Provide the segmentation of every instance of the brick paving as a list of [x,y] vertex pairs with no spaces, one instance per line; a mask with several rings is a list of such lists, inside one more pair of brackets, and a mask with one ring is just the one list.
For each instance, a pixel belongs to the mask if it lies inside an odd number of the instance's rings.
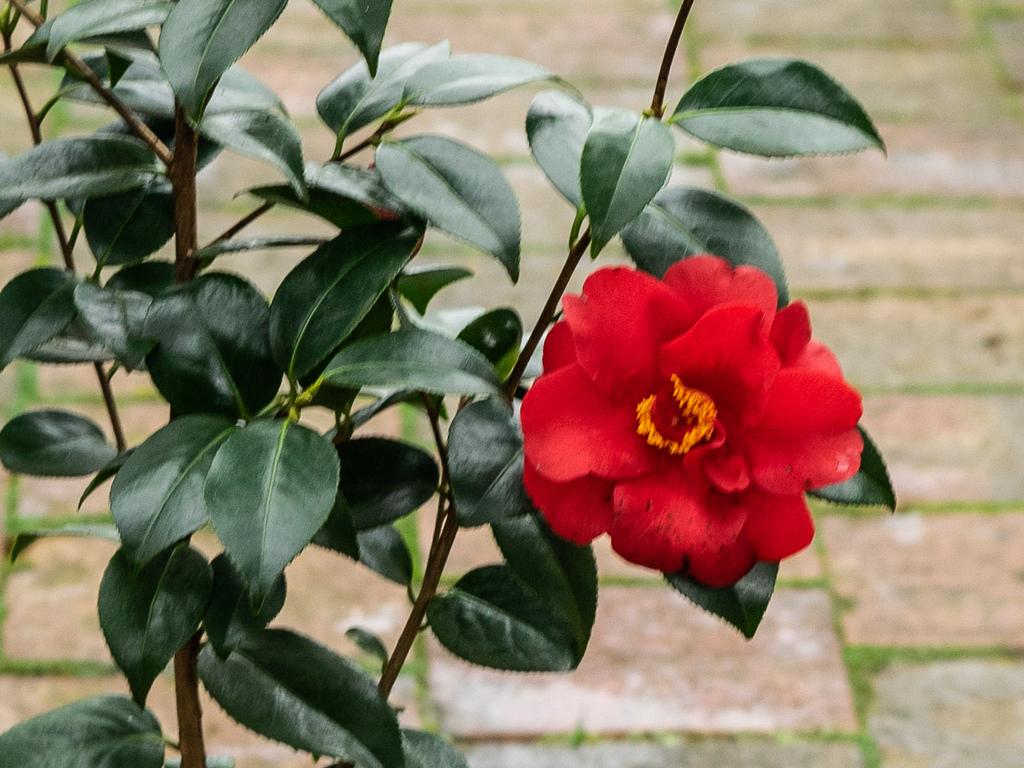
[[[651,574],[619,562],[602,541],[597,548],[604,589],[590,654],[578,672],[568,676],[498,674],[469,667],[424,640],[396,691],[404,722],[449,733],[465,745],[473,768],[789,768],[1020,768],[1024,763],[1024,172],[1024,0],[698,0],[672,94],[686,76],[740,57],[783,54],[817,60],[848,84],[876,116],[890,153],[776,162],[710,151],[682,138],[673,183],[715,186],[751,205],[773,233],[787,264],[794,295],[809,300],[818,330],[865,393],[866,423],[886,452],[903,507],[895,518],[863,510],[817,508],[820,535],[814,547],[782,568],[780,588],[756,640],[747,643],[667,590]],[[512,54],[535,60],[577,82],[592,101],[603,106],[644,107],[674,8],[664,0],[593,0],[584,4],[535,0],[396,0],[391,40],[450,38],[456,50]],[[39,543],[1,577],[0,727],[88,694],[126,688],[113,671],[94,612],[97,583],[112,546],[104,541],[52,540]],[[534,315],[561,262],[571,216],[530,162],[521,123],[532,94],[522,91],[473,108],[426,112],[401,130],[450,134],[498,157],[520,199],[525,223],[523,278],[510,287],[495,263],[434,234],[423,249],[425,260],[465,262],[479,275],[446,293],[447,306],[479,303],[483,284],[490,299]],[[294,626],[345,653],[359,655],[344,633],[359,624],[392,641],[406,610],[404,593],[334,555],[311,550],[289,568],[289,602],[276,624]],[[307,159],[326,158],[334,140],[317,122],[313,101],[319,89],[356,58],[310,3],[293,0],[282,21],[242,64],[278,90],[302,132]],[[0,500],[9,535],[28,524],[105,516],[103,493],[74,512],[83,483],[0,476]],[[39,402],[58,402],[98,418],[102,412],[89,369],[19,366],[0,377],[0,409],[5,417]],[[201,178],[201,235],[211,238],[249,208],[232,190],[277,180],[261,163],[224,156]],[[208,701],[211,753],[237,755],[240,768],[297,768],[310,762],[233,724]],[[37,208],[28,205],[0,224],[0,278],[55,256]],[[148,435],[167,413],[140,376],[115,378],[132,440]],[[303,253],[285,250],[226,257],[223,268],[243,270],[268,294]],[[14,154],[28,145],[10,83],[0,80],[0,150]],[[449,577],[498,557],[487,532],[465,532],[453,553]],[[277,209],[252,228],[252,234],[324,233],[322,223]],[[98,127],[107,119],[94,107],[70,104],[51,113],[50,131]],[[168,677],[158,680],[151,703],[169,730],[175,724]],[[44,69],[25,70],[34,94],[54,83]],[[418,437],[393,419],[373,425],[376,431]],[[614,245],[596,266],[625,258]]]

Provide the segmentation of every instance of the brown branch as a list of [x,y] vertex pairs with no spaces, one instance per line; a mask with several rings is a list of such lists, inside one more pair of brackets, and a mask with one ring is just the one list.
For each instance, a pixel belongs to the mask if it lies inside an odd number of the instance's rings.
[[[126,450],[127,444],[117,405],[102,363],[96,362],[94,367],[113,433],[117,449],[120,453]],[[75,265],[73,249],[67,235],[56,201],[44,201],[44,206],[48,212],[58,243],[64,266],[68,272],[75,273]],[[25,113],[34,145],[38,146],[42,141],[41,129],[20,71],[16,65],[10,65],[9,69]],[[5,35],[3,41],[5,52],[11,49],[11,38]]]
[[196,266],[193,255],[197,247],[197,198],[196,181],[198,142],[198,134],[190,123],[183,109],[178,104],[175,111],[175,154],[168,168],[168,176],[171,182],[174,202],[175,228],[175,273],[177,282],[187,282],[194,278]]
[[[124,121],[137,137],[148,145],[165,166],[170,164],[172,157],[171,151],[136,114],[109,89],[102,82],[93,70],[86,65],[83,61],[69,50],[64,50],[63,55],[66,66],[88,83],[101,99],[111,107]],[[7,0],[11,5],[20,12],[27,21],[38,29],[45,21],[30,8],[24,0]]]
[[588,227],[572,247],[543,307],[531,334],[520,354],[514,367],[505,384],[505,393],[510,400],[513,398],[527,367],[557,310],[563,294],[573,274],[591,242],[590,231]]
[[205,742],[202,727],[202,711],[198,693],[199,685],[197,669],[197,659],[200,646],[201,633],[197,632],[174,656],[174,672],[176,696],[176,706],[179,729],[179,742],[181,753],[181,768],[206,768]]
[[651,113],[659,119],[664,115],[664,100],[670,74],[674,59],[678,50],[684,28],[695,0],[683,0],[668,41],[659,72],[650,109]]

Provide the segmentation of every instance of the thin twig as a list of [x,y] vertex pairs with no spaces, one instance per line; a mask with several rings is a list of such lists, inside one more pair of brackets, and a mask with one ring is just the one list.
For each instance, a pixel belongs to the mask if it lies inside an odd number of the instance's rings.
[[202,725],[202,712],[198,692],[197,658],[200,646],[201,632],[197,632],[174,656],[174,672],[176,695],[176,708],[179,727],[179,740],[181,755],[181,768],[206,768],[205,742]]
[[673,62],[678,50],[684,28],[695,0],[683,0],[668,41],[657,79],[655,89],[650,108],[651,113],[660,119],[664,114],[664,99]]
[[[78,57],[69,50],[62,52],[66,66],[88,83],[101,99],[109,105],[124,121],[137,137],[148,145],[166,167],[171,163],[172,154],[169,149],[137,115],[108,88],[104,85],[95,72]],[[41,26],[45,21],[31,9],[24,0],[7,0],[11,5],[18,10],[29,23],[36,27]]]
[[168,168],[168,176],[172,186],[175,221],[175,273],[177,282],[188,282],[195,276],[196,264],[193,255],[197,248],[197,200],[196,179],[198,148],[198,135],[181,106],[176,104],[175,115],[175,151],[173,160]]
[[[105,405],[118,452],[124,452],[128,446],[117,405],[107,376],[101,362],[95,362],[94,367]],[[65,269],[74,275],[76,269],[72,245],[66,233],[59,209],[55,201],[43,201],[51,220]],[[31,99],[17,65],[10,65],[10,71],[22,104],[32,138],[33,144],[37,146],[43,142],[40,126],[35,114]],[[11,49],[11,38],[5,34],[3,41],[5,52]]]

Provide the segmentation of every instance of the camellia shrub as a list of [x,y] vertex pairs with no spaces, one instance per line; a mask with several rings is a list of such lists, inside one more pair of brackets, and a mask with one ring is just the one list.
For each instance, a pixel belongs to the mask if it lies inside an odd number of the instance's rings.
[[[39,200],[50,218],[64,264],[23,271],[0,291],[0,368],[20,361],[93,367],[109,413],[112,445],[94,422],[62,409],[18,414],[0,430],[0,460],[14,474],[89,478],[83,498],[110,480],[110,523],[33,531],[14,542],[13,557],[41,536],[96,535],[119,540],[97,596],[99,620],[113,658],[126,676],[128,695],[89,698],[27,721],[0,735],[1,768],[197,768],[207,765],[198,686],[241,725],[340,768],[464,767],[464,760],[440,737],[402,728],[388,697],[421,629],[462,659],[501,670],[567,672],[585,655],[595,615],[598,576],[589,542],[606,533],[622,558],[658,571],[691,601],[752,637],[771,598],[779,562],[808,545],[814,533],[806,495],[840,503],[895,505],[882,459],[860,426],[861,401],[829,349],[813,339],[806,305],[791,301],[780,258],[767,232],[746,208],[713,190],[668,186],[677,130],[715,147],[769,157],[845,153],[884,146],[862,106],[828,75],[804,60],[760,59],[730,64],[699,79],[667,110],[671,69],[693,0],[682,3],[649,102],[632,110],[600,108],[544,67],[507,57],[451,51],[447,42],[406,42],[381,50],[392,0],[313,0],[365,58],[320,91],[317,110],[336,141],[334,155],[305,164],[299,137],[276,95],[234,63],[274,24],[288,0],[83,0],[57,16],[29,0],[0,1],[1,64],[13,78],[34,148],[0,162],[0,215]],[[422,264],[416,255],[434,229],[494,257],[515,283],[520,273],[520,214],[516,198],[495,162],[463,142],[413,132],[417,115],[542,83],[524,122],[534,159],[566,202],[567,257],[540,315],[524,325],[514,308],[493,308],[452,330],[427,313],[434,295],[471,274],[461,265]],[[268,628],[287,598],[284,568],[309,545],[334,551],[409,589],[409,618],[394,648],[358,629],[354,638],[381,658],[380,677],[291,629]],[[223,153],[241,153],[277,168],[282,183],[242,191],[259,202],[252,212],[210,243],[197,238],[196,176]],[[169,406],[169,422],[137,446],[126,443],[110,380],[147,375]],[[223,254],[298,245],[310,250],[267,299],[243,276],[218,269]],[[472,570],[448,590],[439,589],[447,558],[461,529],[488,525],[505,561]],[[65,99],[109,107],[111,123],[95,133],[43,141],[48,110]],[[245,237],[244,229],[274,206],[289,206],[335,227],[333,237]],[[403,406],[433,434],[436,450],[364,434],[380,413]],[[173,662],[179,732],[166,734],[145,705],[153,681]],[[396,523],[433,500],[437,522],[420,572]],[[618,237],[636,266],[600,266],[576,297],[562,295],[583,258],[597,258]],[[23,67],[57,71],[60,86],[46,102],[36,104],[22,81]],[[210,526],[224,550],[210,562],[189,544],[191,535]],[[317,411],[334,416],[327,434],[309,426]]]

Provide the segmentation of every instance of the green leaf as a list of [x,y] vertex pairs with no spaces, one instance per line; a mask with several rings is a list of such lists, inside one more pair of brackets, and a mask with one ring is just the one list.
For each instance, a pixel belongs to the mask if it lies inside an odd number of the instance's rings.
[[623,230],[622,239],[629,254],[640,268],[660,277],[676,262],[693,255],[708,253],[723,257],[735,266],[751,265],[767,273],[775,281],[780,307],[789,304],[789,295],[783,265],[771,236],[750,210],[741,204],[719,193],[692,187],[673,187],[661,191],[634,222]]
[[164,746],[160,725],[153,716],[126,697],[107,695],[88,698],[65,706],[18,724],[0,736],[0,768],[163,768]]
[[542,92],[533,100],[527,115],[526,128],[532,154],[535,160],[558,191],[573,205],[578,208],[582,205],[582,194],[580,188],[581,160],[584,146],[593,121],[593,116],[590,107],[564,91],[552,90]]
[[223,552],[212,561],[213,587],[211,596],[203,621],[210,643],[221,657],[225,657],[242,643],[245,638],[265,628],[279,613],[285,602],[287,590],[284,575],[278,577],[262,607],[258,610],[253,608],[251,597],[241,577]]
[[437,394],[500,394],[500,384],[490,363],[470,346],[438,334],[420,330],[403,330],[355,342],[338,353],[327,366],[322,378],[334,385],[352,387],[377,386],[410,388]]
[[533,508],[523,488],[523,446],[517,420],[506,405],[494,398],[470,404],[455,416],[449,432],[449,451],[450,479],[460,525],[471,527],[531,512]]
[[304,174],[301,140],[297,131],[291,121],[275,112],[247,110],[209,115],[205,116],[199,126],[202,135],[224,147],[244,155],[268,162],[280,170],[300,197],[305,197]]
[[357,626],[349,627],[345,632],[345,636],[358,646],[363,652],[380,662],[382,668],[387,663],[389,656],[388,652],[382,640],[375,634],[367,630]]
[[494,365],[500,379],[504,379],[511,371],[518,357],[523,335],[522,323],[517,313],[512,308],[499,308],[485,313],[471,322],[458,334],[458,338],[471,346],[482,354]]
[[160,60],[168,80],[186,112],[196,120],[200,117],[207,97],[220,78],[273,24],[284,9],[287,0],[180,0],[163,25],[159,46]]
[[281,375],[271,356],[268,333],[270,312],[265,298],[251,284],[236,276],[216,273],[204,275],[192,282],[165,292],[155,299],[148,313],[144,335],[158,343],[145,359],[154,384],[171,406],[176,415],[203,412],[246,417],[268,404],[277,394]]
[[405,43],[388,48],[381,53],[376,75],[372,77],[365,61],[349,69],[326,87],[317,97],[317,110],[322,120],[342,140],[348,135],[384,116],[402,103],[406,79],[425,65],[448,58],[450,51],[449,43],[445,41],[429,47],[420,43]]
[[436,227],[497,257],[514,281],[518,280],[521,224],[518,202],[513,191],[497,166],[490,158],[460,143],[437,136],[421,136],[398,142],[386,142],[377,147],[376,162],[379,172],[390,191],[412,210]]
[[53,19],[46,48],[48,58],[53,61],[68,43],[109,34],[141,30],[147,27],[162,24],[175,4],[167,0],[84,0]]
[[377,72],[382,43],[392,7],[392,0],[312,0],[335,24],[341,28],[357,47],[365,58],[370,74]]
[[574,545],[553,534],[538,513],[533,513],[497,520],[493,525],[494,537],[510,568],[542,599],[558,622],[567,626],[575,641],[576,664],[582,660],[589,640],[596,613],[598,587],[596,563],[591,547]]
[[556,78],[549,70],[521,59],[485,54],[465,54],[432,63],[419,69],[407,79],[405,86],[405,97],[410,103],[420,106],[449,106],[473,103],[526,84]]
[[109,444],[100,428],[84,417],[66,411],[54,410],[38,410],[21,414],[7,423],[0,432],[0,460],[11,473],[53,477],[71,477],[92,474],[114,457],[116,450]]
[[119,542],[118,532],[113,525],[102,523],[70,523],[59,526],[18,531],[10,548],[10,562],[15,562],[21,554],[40,539],[64,537],[81,538],[96,538],[115,542]]
[[434,598],[429,605],[427,615],[432,630],[441,644],[458,657],[479,665],[511,671],[570,671],[578,664],[576,644],[569,629],[554,617],[545,602],[506,565],[493,565],[476,569],[463,576],[451,590]]
[[10,159],[0,162],[0,186],[6,198],[54,200],[73,197],[84,198],[99,195],[108,195],[144,186],[160,173],[154,156],[142,141],[127,137],[105,134],[50,140]]
[[597,113],[583,149],[581,163],[581,192],[590,221],[593,241],[592,251],[595,255],[620,231],[638,216],[667,181],[673,161],[674,141],[669,129],[656,119],[625,110],[611,110]]
[[111,361],[113,356],[109,349],[95,341],[92,334],[76,316],[65,329],[41,345],[22,355],[23,359],[41,363],[58,365],[103,362]]
[[22,273],[9,281],[0,292],[0,371],[16,359],[35,350],[61,333],[72,321],[75,315],[73,296],[75,285],[75,277],[66,271],[50,268],[38,268]]
[[152,685],[177,652],[196,631],[210,596],[212,584],[211,570],[202,555],[184,543],[158,556],[140,571],[123,550],[116,552],[104,573],[99,592],[98,609],[101,628],[115,661],[127,677],[134,699],[143,706]]
[[[0,221],[4,218],[20,207],[24,201],[19,198],[9,198],[0,196]],[[0,165],[2,165],[9,157],[0,150]]]
[[860,468],[857,474],[845,482],[828,486],[811,491],[810,495],[838,504],[866,506],[883,506],[895,512],[897,504],[895,493],[886,465],[877,446],[863,427],[858,427],[864,442]]
[[402,734],[403,747],[405,752],[405,768],[469,768],[468,764],[463,756],[457,752],[455,748],[440,736],[419,731],[403,729]]
[[153,300],[147,294],[131,291],[119,291],[99,287],[92,283],[84,282],[75,286],[74,299],[79,319],[97,341],[104,345],[127,370],[137,370],[153,345],[142,336],[148,310]]
[[242,238],[231,240],[222,240],[214,242],[194,253],[193,258],[207,265],[221,255],[265,250],[279,248],[291,248],[323,245],[328,241],[320,237],[290,236],[265,236],[263,237]]
[[174,233],[173,199],[168,182],[159,179],[140,190],[87,199],[83,215],[83,229],[90,248],[97,263],[102,266],[120,265],[140,261],[160,249]]
[[199,674],[207,690],[232,718],[256,732],[300,750],[347,760],[364,768],[404,768],[400,733],[394,712],[377,691],[376,683],[354,664],[311,640],[283,630],[266,630],[245,639],[224,661],[209,647],[200,652]]
[[354,331],[411,257],[418,238],[413,230],[398,224],[384,224],[346,232],[320,248],[294,268],[284,280],[276,293],[270,311],[270,337],[274,358],[290,379],[297,380],[312,370],[326,358]]
[[394,582],[403,585],[409,585],[414,574],[411,554],[401,533],[391,524],[357,531],[350,510],[340,495],[325,525],[312,540],[314,544],[347,556]]
[[702,609],[721,618],[736,628],[748,639],[753,637],[763,617],[774,590],[778,571],[778,563],[761,562],[756,564],[748,574],[731,587],[719,588],[708,587],[682,574],[667,574],[666,578],[672,586]]
[[122,536],[124,552],[140,567],[171,545],[199,529],[208,519],[204,497],[204,483],[217,450],[237,429],[233,422],[220,416],[198,414],[175,419],[152,435],[138,447],[117,474],[110,493],[111,512]]
[[432,457],[420,449],[402,442],[376,437],[368,437],[346,441],[337,446],[341,469],[339,489],[357,530],[371,529],[392,522],[413,512],[433,496],[438,486],[439,478],[438,468]]
[[[116,475],[134,452],[135,448],[130,448],[118,454],[97,471],[95,475],[90,481],[80,496],[77,507],[80,511],[86,499],[100,487],[104,483]],[[116,540],[120,541],[119,534]]]
[[815,65],[798,59],[750,59],[723,67],[698,80],[682,98],[671,118],[671,122],[696,137],[714,145],[743,152],[771,157],[855,152],[874,147],[885,151],[884,142],[861,105],[837,82]]
[[170,262],[148,262],[126,266],[110,277],[106,284],[107,289],[116,290],[136,291],[155,297],[174,284],[175,270],[174,264]]
[[209,516],[230,558],[245,582],[257,607],[263,604],[287,564],[306,546],[328,518],[337,494],[339,470],[338,457],[331,443],[315,432],[286,420],[255,422],[232,435],[218,451],[206,479],[205,496]]
[[472,276],[473,272],[467,268],[450,266],[428,266],[424,267],[409,267],[404,270],[398,281],[397,287],[400,294],[406,298],[420,314],[425,314],[429,304],[436,294],[449,285]]

